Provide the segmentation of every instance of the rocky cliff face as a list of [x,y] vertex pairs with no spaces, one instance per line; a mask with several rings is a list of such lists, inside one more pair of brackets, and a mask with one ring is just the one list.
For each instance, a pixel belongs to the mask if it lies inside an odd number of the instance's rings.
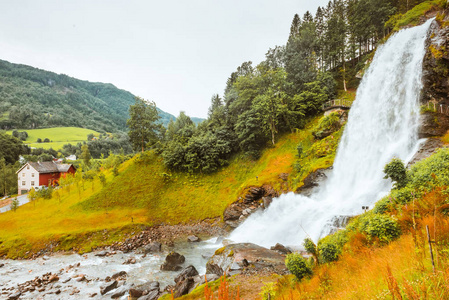
[[449,10],[438,14],[430,27],[429,36],[426,45],[427,50],[423,62],[423,88],[420,101],[423,106],[424,110],[422,114],[419,132],[420,137],[443,136],[449,128]]

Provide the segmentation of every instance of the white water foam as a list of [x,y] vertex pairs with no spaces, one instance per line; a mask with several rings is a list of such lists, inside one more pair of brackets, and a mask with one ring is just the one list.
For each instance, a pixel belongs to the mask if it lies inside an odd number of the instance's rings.
[[307,235],[316,241],[330,232],[332,220],[339,216],[355,215],[362,212],[362,206],[372,207],[376,201],[389,192],[391,188],[391,181],[383,179],[383,168],[394,156],[405,161],[410,160],[416,150],[419,115],[419,98],[422,85],[422,63],[425,52],[425,41],[432,19],[423,25],[398,32],[383,45],[378,48],[371,64],[363,78],[357,92],[356,99],[350,111],[347,124],[338,149],[333,171],[325,185],[316,193],[309,198],[291,193],[276,198],[267,210],[252,215],[232,233],[229,239],[235,242],[251,242],[267,247],[279,243],[287,245],[300,245]]

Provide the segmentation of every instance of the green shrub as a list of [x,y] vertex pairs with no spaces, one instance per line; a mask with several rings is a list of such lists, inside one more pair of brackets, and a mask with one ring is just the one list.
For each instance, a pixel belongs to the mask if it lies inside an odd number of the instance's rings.
[[373,210],[373,213],[378,214],[383,214],[388,211],[390,207],[392,204],[392,198],[389,196],[387,196],[378,201],[377,202]]
[[302,280],[304,277],[312,275],[312,271],[310,267],[308,265],[305,259],[298,253],[290,253],[292,254],[288,254],[285,260],[285,264],[289,271],[294,275],[295,275],[298,280]]
[[311,254],[316,255],[317,253],[316,245],[315,244],[310,238],[306,238],[303,243],[303,245],[306,251]]
[[404,187],[407,183],[407,178],[406,169],[404,164],[401,160],[397,158],[393,158],[390,163],[389,163],[384,167],[384,171],[385,175],[384,179],[386,179],[390,178],[394,183],[395,188],[400,188]]
[[331,113],[331,114],[322,118],[312,132],[313,136],[317,139],[321,139],[327,136],[340,129],[341,128],[340,117],[338,113]]
[[325,241],[321,243],[320,244],[318,248],[320,258],[323,263],[326,263],[338,260],[339,255],[341,254],[341,250],[337,247],[337,245],[330,241]]
[[398,223],[393,219],[389,216],[376,214],[371,217],[363,220],[361,227],[362,231],[366,232],[369,236],[373,237],[377,237],[381,242],[387,243],[392,241],[399,237],[401,232]]

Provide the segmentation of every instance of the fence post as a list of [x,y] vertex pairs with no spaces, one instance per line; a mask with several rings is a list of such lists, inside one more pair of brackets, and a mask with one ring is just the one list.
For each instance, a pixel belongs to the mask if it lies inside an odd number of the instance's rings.
[[428,240],[430,252],[431,260],[433,269],[433,273],[435,273],[435,267],[433,254],[432,247],[431,243],[433,242],[434,244],[434,241],[431,241],[429,232],[429,228],[427,224],[426,227],[426,228]]

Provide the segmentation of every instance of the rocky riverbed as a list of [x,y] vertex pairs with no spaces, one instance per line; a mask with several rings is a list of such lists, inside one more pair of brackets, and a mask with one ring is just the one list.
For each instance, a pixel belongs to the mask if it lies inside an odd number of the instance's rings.
[[100,299],[107,298],[128,299],[129,289],[147,284],[157,285],[158,290],[162,291],[169,285],[174,286],[174,280],[178,272],[160,270],[160,266],[164,263],[166,256],[174,249],[185,257],[184,263],[180,264],[180,268],[192,265],[198,270],[199,274],[204,274],[207,261],[220,245],[215,245],[216,238],[207,241],[175,243],[174,247],[163,246],[158,250],[158,243],[149,244],[136,250],[126,253],[109,249],[97,251],[82,255],[74,254],[57,254],[41,257],[31,260],[0,260],[0,299]]

